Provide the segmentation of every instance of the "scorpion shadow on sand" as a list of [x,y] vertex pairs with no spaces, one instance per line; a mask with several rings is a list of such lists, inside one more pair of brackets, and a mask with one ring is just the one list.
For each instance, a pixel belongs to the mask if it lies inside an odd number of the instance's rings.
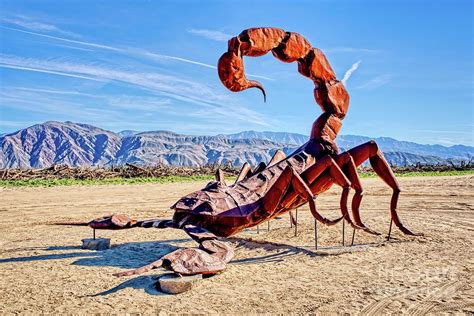
[[80,246],[74,246],[70,245],[66,246],[32,247],[17,248],[9,250],[8,252],[28,251],[41,251],[50,252],[74,250],[79,251],[56,253],[48,253],[44,254],[27,256],[4,258],[0,259],[0,263],[23,262],[69,259],[78,258],[71,265],[90,266],[108,266],[128,269],[147,264],[172,251],[179,248],[176,244],[189,242],[189,239],[176,239],[174,240],[124,243],[102,251],[82,250]]
[[[127,269],[136,268],[148,264],[173,251],[180,248],[180,244],[189,243],[190,239],[179,239],[160,241],[138,242],[124,243],[103,251],[80,250],[80,246],[67,245],[63,246],[35,247],[28,247],[12,249],[4,252],[29,251],[72,251],[74,252],[44,254],[0,259],[0,263],[24,262],[67,259],[78,258],[71,265],[88,266],[106,266]],[[377,246],[381,244],[367,244],[350,247],[334,247],[332,251],[311,249],[280,243],[253,240],[249,238],[232,237],[227,239],[231,243],[238,249],[243,248],[248,250],[263,249],[269,253],[265,255],[232,260],[229,265],[255,264],[281,262],[289,257],[301,254],[313,257],[337,256],[349,252],[357,251],[356,248]],[[127,288],[142,289],[150,295],[166,295],[156,289],[155,285],[159,277],[167,272],[161,269],[156,274],[140,276],[127,280],[108,290],[93,294],[88,297],[105,296]]]
[[[35,247],[29,247],[17,248],[4,251],[2,253],[24,251],[57,251],[80,250],[75,252],[44,254],[28,256],[4,258],[0,259],[0,264],[12,262],[26,262],[78,258],[72,265],[89,266],[106,266],[117,267],[127,269],[135,268],[149,263],[179,248],[178,244],[187,243],[191,240],[186,238],[163,241],[132,242],[116,245],[109,249],[102,251],[96,251],[82,250],[80,246],[69,245],[63,246]],[[249,250],[253,250],[259,248],[268,252],[268,255],[231,260],[230,264],[251,264],[275,261],[282,261],[284,258],[300,254],[315,257],[335,256],[350,252],[359,251],[367,247],[377,247],[384,243],[375,243],[355,245],[351,247],[325,247],[317,250],[275,242],[252,240],[251,238],[235,237],[231,237],[226,240],[234,245],[236,249],[243,248]],[[392,239],[391,243],[397,242]]]
[[[88,266],[102,266],[117,267],[125,269],[135,268],[149,263],[179,248],[177,245],[189,242],[189,239],[174,239],[176,240],[123,243],[106,250],[100,251],[82,250],[80,246],[74,246],[70,245],[64,246],[34,247],[27,247],[11,249],[3,252],[34,251],[56,252],[59,251],[73,251],[65,253],[49,253],[37,255],[5,258],[0,259],[0,267],[2,263],[16,263],[68,259],[76,259],[71,265]],[[148,294],[153,295],[166,295],[157,290],[155,285],[159,277],[167,272],[161,270],[159,274],[140,276],[127,280],[108,290],[86,296],[88,297],[105,296],[127,288],[142,289]]]
[[162,273],[160,274],[148,275],[140,276],[127,280],[112,288],[98,293],[85,296],[87,297],[91,297],[106,296],[127,288],[131,288],[139,290],[141,289],[145,291],[148,295],[168,295],[156,289],[156,284],[159,278],[166,273]]

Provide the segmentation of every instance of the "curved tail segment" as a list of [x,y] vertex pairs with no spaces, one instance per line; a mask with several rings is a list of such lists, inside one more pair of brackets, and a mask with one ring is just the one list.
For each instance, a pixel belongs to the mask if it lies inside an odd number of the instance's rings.
[[264,55],[270,51],[278,60],[289,63],[298,62],[298,72],[313,81],[315,85],[314,94],[316,102],[324,112],[315,122],[311,133],[311,139],[326,143],[337,152],[337,148],[334,141],[342,124],[341,120],[345,117],[349,104],[349,96],[343,84],[337,80],[333,70],[322,51],[313,47],[304,37],[297,33],[289,32],[276,28],[263,27],[244,30],[241,34],[229,40],[228,45],[228,51],[221,56],[218,63],[218,71],[219,77],[225,87],[232,91],[237,92],[252,88],[261,89],[266,100],[266,94],[261,82],[246,79],[242,56],[249,56],[256,57]]

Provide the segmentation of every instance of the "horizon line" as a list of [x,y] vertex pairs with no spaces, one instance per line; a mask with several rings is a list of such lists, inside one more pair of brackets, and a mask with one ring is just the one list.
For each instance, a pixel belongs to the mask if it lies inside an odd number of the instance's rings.
[[[70,123],[80,125],[86,125],[106,131],[111,132],[120,136],[119,133],[126,131],[132,131],[135,135],[152,132],[169,132],[180,135],[189,136],[218,136],[222,135],[227,136],[246,132],[267,133],[265,132],[274,133],[280,133],[293,134],[303,136],[309,138],[309,135],[305,135],[300,133],[284,131],[271,131],[267,130],[263,131],[251,130],[243,130],[238,132],[230,133],[205,134],[181,133],[170,130],[148,130],[140,131],[129,129],[111,130],[87,123],[75,122],[67,120],[65,121],[50,120],[39,123],[34,123],[26,127],[21,128],[10,132],[4,132],[0,131],[0,137],[7,136],[32,127],[38,125],[44,125],[48,123],[56,123],[65,124]],[[450,145],[445,145],[437,143],[419,143],[412,141],[401,140],[390,136],[374,136],[351,134],[342,134],[338,136],[350,136],[363,137],[371,139],[389,138],[401,142],[407,142],[416,144],[421,145],[436,145],[441,146],[446,148],[450,148],[454,146],[463,146],[470,147],[474,148],[474,145],[468,145],[459,143]]]

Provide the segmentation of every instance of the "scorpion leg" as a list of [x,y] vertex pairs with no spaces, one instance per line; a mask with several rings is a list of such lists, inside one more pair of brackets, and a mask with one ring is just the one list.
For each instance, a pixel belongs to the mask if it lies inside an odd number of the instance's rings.
[[285,153],[281,150],[277,150],[273,156],[268,164],[268,165],[264,163],[266,162],[261,162],[253,169],[255,170],[248,172],[245,178],[246,178],[250,177],[261,172],[267,168],[277,163],[286,158],[286,157]]
[[114,274],[116,276],[127,276],[145,273],[153,269],[161,267],[182,275],[189,275],[202,274],[211,275],[221,272],[226,269],[226,264],[234,257],[234,249],[226,243],[218,240],[215,235],[203,228],[192,225],[184,225],[183,228],[191,238],[200,244],[199,248],[190,248],[178,249],[147,265],[134,269]]
[[281,150],[277,150],[273,156],[268,164],[268,168],[269,167],[281,161],[286,158],[286,157],[285,153]]
[[[285,159],[286,158],[286,154],[281,150],[280,149],[275,152],[267,166],[268,167],[269,167]],[[289,212],[290,222],[290,226],[293,225],[297,225],[297,221],[291,209]]]
[[[292,200],[298,196],[300,196],[307,200],[309,204],[311,212],[315,219],[326,225],[333,225],[339,222],[342,218],[342,217],[335,220],[328,219],[319,213],[313,199],[313,195],[307,184],[305,182],[295,170],[292,166],[287,166],[280,176],[267,193],[263,199],[264,210],[268,213],[272,214],[282,206],[284,207],[285,196],[291,196]],[[289,190],[291,186],[295,190],[293,191]]]
[[351,183],[351,186],[355,191],[352,201],[352,213],[356,226],[353,225],[354,228],[360,228],[369,233],[375,235],[379,235],[381,234],[369,228],[364,224],[362,223],[360,215],[360,206],[363,195],[363,190],[354,160],[348,151],[335,158],[335,159],[338,164]]
[[315,182],[317,182],[321,174],[328,173],[331,178],[335,181],[335,183],[342,187],[343,189],[340,201],[340,207],[343,218],[352,226],[356,226],[352,221],[349,215],[347,204],[348,197],[351,185],[351,183],[331,156],[328,155],[323,157],[319,160],[313,165],[304,171],[302,174],[303,179],[313,187]]
[[248,176],[249,177],[259,173],[266,169],[267,165],[263,162],[260,162]]
[[[342,187],[343,189],[340,202],[340,208],[343,216],[339,220],[343,218],[353,226],[355,225],[351,220],[348,212],[347,203],[348,196],[351,184],[350,182],[330,155],[324,156],[315,163],[302,172],[301,177],[310,188],[313,195],[318,192],[318,188],[326,186],[330,187],[334,182]],[[297,198],[296,193],[286,195],[281,204],[284,206],[284,209],[293,209],[305,203]]]
[[216,181],[220,182],[224,185],[226,186],[225,177],[224,178],[224,173],[220,168],[216,170],[215,177]]
[[239,173],[239,174],[236,179],[234,184],[239,182],[245,179],[250,172],[251,174],[251,169],[250,165],[246,162],[245,162],[242,167]]
[[397,213],[397,204],[399,195],[401,191],[398,183],[388,163],[379,149],[377,144],[373,141],[371,141],[356,147],[355,147],[348,151],[351,156],[352,156],[355,166],[358,166],[368,159],[369,159],[371,165],[376,174],[393,190],[390,207],[391,217],[392,222],[405,234],[417,236],[421,235],[412,232],[403,225]]

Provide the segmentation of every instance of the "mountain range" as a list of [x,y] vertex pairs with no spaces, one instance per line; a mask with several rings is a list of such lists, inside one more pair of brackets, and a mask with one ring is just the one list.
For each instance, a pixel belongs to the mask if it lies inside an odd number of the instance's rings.
[[[50,121],[0,136],[0,168],[42,168],[57,164],[65,164],[71,166],[102,166],[121,165],[128,163],[147,165],[161,164],[176,166],[197,166],[216,163],[223,164],[231,163],[236,167],[246,162],[254,165],[262,161],[268,161],[277,149],[290,153],[308,140],[308,136],[294,133],[246,131],[234,134],[210,136],[199,136],[183,135],[168,131],[159,131],[139,132],[128,130],[116,133],[87,124]],[[452,161],[471,160],[474,156],[474,147],[461,145],[448,147],[440,145],[425,145],[384,137],[374,138],[391,165],[430,164],[444,164]],[[368,136],[342,135],[337,138],[337,145],[342,149],[348,149],[371,140]]]

